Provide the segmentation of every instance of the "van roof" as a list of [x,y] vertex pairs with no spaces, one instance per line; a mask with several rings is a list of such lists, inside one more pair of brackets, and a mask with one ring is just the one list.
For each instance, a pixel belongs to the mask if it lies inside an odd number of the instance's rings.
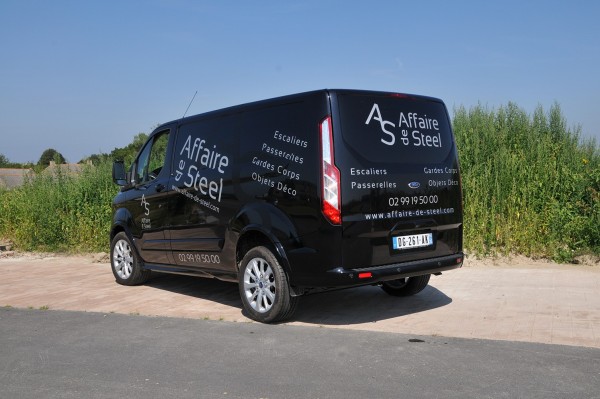
[[162,130],[168,125],[175,123],[179,124],[193,121],[197,119],[224,114],[242,112],[250,108],[255,108],[263,106],[272,102],[293,102],[299,99],[320,93],[333,94],[331,93],[366,95],[394,96],[426,101],[442,102],[441,99],[433,97],[406,93],[368,90],[350,89],[319,89],[282,96],[240,104],[213,110],[170,121],[160,125],[153,131],[156,132]]

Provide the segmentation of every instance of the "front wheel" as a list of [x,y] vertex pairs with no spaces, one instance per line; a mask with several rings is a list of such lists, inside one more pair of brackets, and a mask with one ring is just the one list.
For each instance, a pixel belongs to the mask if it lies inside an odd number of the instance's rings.
[[242,261],[239,273],[239,290],[243,305],[251,319],[265,323],[280,321],[290,318],[296,310],[299,298],[291,296],[289,285],[286,274],[276,257],[268,248],[260,246],[254,248],[247,252]]
[[412,277],[388,281],[384,282],[381,287],[387,294],[394,296],[409,296],[414,295],[422,291],[427,286],[430,279],[430,275],[425,275]]
[[110,258],[112,271],[117,283],[124,285],[137,285],[145,283],[149,278],[151,272],[142,268],[142,263],[131,243],[128,237],[124,232],[119,232],[114,238],[111,243],[111,254]]

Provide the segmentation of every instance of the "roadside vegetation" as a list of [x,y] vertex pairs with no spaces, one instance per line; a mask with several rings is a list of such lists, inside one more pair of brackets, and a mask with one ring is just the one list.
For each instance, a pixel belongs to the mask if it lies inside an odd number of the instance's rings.
[[98,252],[107,250],[108,233],[111,221],[111,207],[112,199],[117,192],[117,188],[111,181],[111,165],[107,160],[94,166],[84,165],[81,175],[65,174],[57,167],[54,174],[39,174],[25,182],[23,186],[7,191],[0,191],[0,236],[12,240],[18,249],[27,251],[70,252]]
[[[460,158],[464,197],[465,247],[469,252],[481,255],[512,254],[551,258],[558,261],[570,261],[580,254],[600,254],[600,150],[596,142],[580,140],[580,128],[569,128],[559,106],[555,104],[548,112],[539,107],[530,115],[512,102],[498,109],[492,109],[479,105],[468,109],[461,107],[455,109],[453,123]],[[108,251],[108,233],[111,221],[111,202],[118,189],[111,181],[112,159],[123,159],[129,165],[147,136],[139,133],[130,145],[107,154],[94,155],[83,161],[92,160],[94,166],[85,166],[82,175],[61,174],[58,168],[55,174],[38,174],[21,187],[9,191],[0,189],[0,238],[11,239],[20,250],[83,252]]]
[[464,200],[465,228],[465,248],[479,254],[520,254],[536,257],[548,257],[558,261],[571,261],[574,257],[586,253],[600,254],[600,151],[595,141],[581,142],[580,128],[570,129],[557,103],[547,113],[539,106],[531,116],[512,102],[506,106],[493,110],[479,105],[468,110],[463,107],[456,109],[453,122],[461,166]]

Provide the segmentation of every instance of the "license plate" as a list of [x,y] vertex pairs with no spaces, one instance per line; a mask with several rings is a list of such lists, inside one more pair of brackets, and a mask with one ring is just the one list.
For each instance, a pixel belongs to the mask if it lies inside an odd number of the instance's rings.
[[392,237],[392,243],[393,249],[398,250],[402,250],[416,248],[428,247],[433,245],[433,233],[426,233],[424,234],[420,234],[410,235],[404,236]]

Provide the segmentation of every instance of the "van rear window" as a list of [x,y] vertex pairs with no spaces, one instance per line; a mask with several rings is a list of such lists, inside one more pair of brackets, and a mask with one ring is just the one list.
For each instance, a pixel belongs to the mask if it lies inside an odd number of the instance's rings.
[[443,103],[427,99],[394,95],[383,95],[379,96],[355,94],[338,94],[338,101],[341,120],[342,135],[345,142],[355,153],[371,162],[378,163],[439,163],[444,161],[453,147],[453,140],[446,110]]

